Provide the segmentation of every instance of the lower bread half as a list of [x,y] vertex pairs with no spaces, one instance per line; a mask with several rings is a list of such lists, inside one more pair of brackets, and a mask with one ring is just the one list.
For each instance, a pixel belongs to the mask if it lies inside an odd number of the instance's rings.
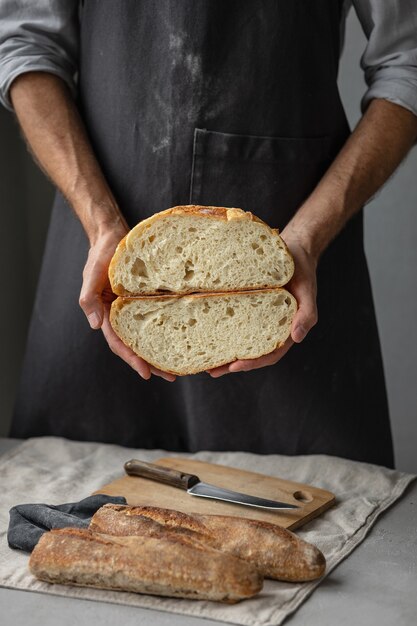
[[119,297],[111,304],[110,321],[115,332],[127,346],[149,363],[164,371],[179,375],[194,374],[240,359],[254,359],[269,353],[283,345],[290,333],[292,320],[297,309],[296,299],[283,288],[269,288],[260,290],[199,294],[180,296],[149,296],[130,298]]
[[150,537],[136,536],[112,536],[85,529],[65,528],[46,532],[41,538],[32,553],[29,562],[29,570],[39,579],[47,582],[83,586],[181,598],[211,600],[232,603],[255,595],[262,588],[263,578],[255,567],[243,560],[221,552],[190,538],[171,535],[164,533]]
[[90,528],[95,531],[115,535],[131,535],[150,536],[159,535],[162,528],[168,533],[195,538],[206,545],[249,561],[266,577],[278,580],[297,582],[313,580],[323,575],[326,567],[325,557],[317,547],[299,538],[293,533],[277,525],[261,521],[231,516],[188,514],[174,510],[148,506],[137,506],[106,504],[97,511],[90,522]]

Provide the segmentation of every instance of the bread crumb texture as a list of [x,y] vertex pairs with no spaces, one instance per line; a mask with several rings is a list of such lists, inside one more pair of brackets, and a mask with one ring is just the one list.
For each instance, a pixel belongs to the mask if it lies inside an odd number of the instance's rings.
[[242,292],[235,292],[219,294],[204,294],[175,297],[166,296],[134,298],[117,298],[112,304],[110,316],[112,327],[125,344],[148,362],[165,371],[180,375],[200,372],[240,359],[252,359],[267,354],[283,344],[289,335],[292,319],[297,307],[294,297],[283,288]]

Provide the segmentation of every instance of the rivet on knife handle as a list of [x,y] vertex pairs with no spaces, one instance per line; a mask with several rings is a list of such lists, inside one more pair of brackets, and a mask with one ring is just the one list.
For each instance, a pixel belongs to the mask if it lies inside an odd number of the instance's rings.
[[149,463],[135,459],[127,461],[124,465],[124,468],[127,474],[151,479],[166,484],[186,490],[188,489],[200,481],[199,477],[195,475],[184,473],[180,471],[155,464]]

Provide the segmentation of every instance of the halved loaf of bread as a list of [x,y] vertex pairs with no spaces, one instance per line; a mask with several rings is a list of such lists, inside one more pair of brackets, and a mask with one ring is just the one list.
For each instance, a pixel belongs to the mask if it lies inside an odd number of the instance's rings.
[[270,227],[251,213],[235,208],[188,205],[174,207],[158,213],[142,221],[130,231],[118,246],[109,267],[109,278],[113,292],[118,295],[149,295],[167,292],[182,294],[196,292],[219,292],[283,286],[291,279],[294,269],[293,259],[277,230]]
[[203,371],[240,359],[253,359],[269,353],[283,344],[289,335],[293,317],[297,308],[296,299],[286,289],[279,288],[239,292],[199,294],[180,296],[149,296],[134,298],[118,298],[112,303],[110,317],[112,327],[125,344],[146,361],[164,371],[179,375],[191,374]]
[[47,582],[118,590],[164,596],[220,601],[232,603],[254,595],[262,589],[263,577],[253,565],[230,554],[225,554],[188,537],[162,533],[150,537],[138,536],[112,536],[95,532],[87,529],[63,528],[44,533],[32,552],[29,562],[29,570],[39,579]]
[[160,536],[161,532],[193,538],[206,545],[249,561],[260,571],[263,576],[278,580],[296,582],[313,580],[323,575],[326,567],[325,557],[317,547],[301,539],[290,531],[275,524],[262,521],[231,516],[199,514],[195,513],[188,514],[175,510],[149,506],[114,505],[109,503],[101,507],[94,515],[89,526],[91,530],[112,535],[133,535],[145,537]]

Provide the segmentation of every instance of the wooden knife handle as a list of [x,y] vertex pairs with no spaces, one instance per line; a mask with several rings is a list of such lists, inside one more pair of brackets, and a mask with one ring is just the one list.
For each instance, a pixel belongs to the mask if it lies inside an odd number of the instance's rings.
[[150,479],[179,488],[186,490],[201,481],[198,476],[181,472],[177,470],[146,462],[135,459],[127,461],[124,465],[124,469],[128,475],[138,476]]

